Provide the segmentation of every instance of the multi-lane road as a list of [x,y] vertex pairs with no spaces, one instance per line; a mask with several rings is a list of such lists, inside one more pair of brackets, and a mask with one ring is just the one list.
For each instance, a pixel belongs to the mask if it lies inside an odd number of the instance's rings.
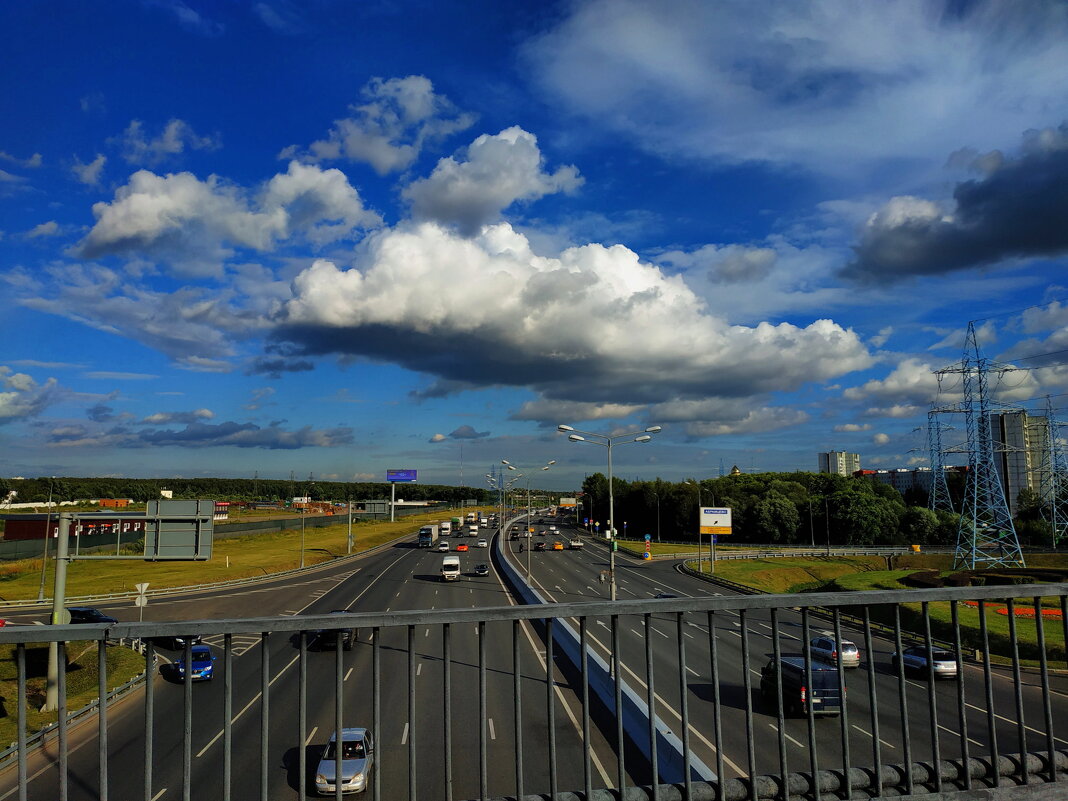
[[[470,798],[516,794],[520,778],[525,793],[582,788],[585,778],[581,693],[572,674],[552,669],[553,683],[546,683],[545,642],[532,625],[490,620],[480,634],[479,624],[451,624],[447,633],[435,625],[382,629],[379,634],[380,721],[373,786],[380,798]],[[799,613],[782,609],[773,628],[769,612],[657,613],[618,617],[621,675],[644,698],[648,690],[647,653],[652,653],[657,715],[681,738],[684,692],[693,754],[726,777],[779,772],[783,753],[789,771],[843,767],[843,733],[852,765],[872,765],[876,744],[883,763],[906,762],[898,679],[888,666],[893,643],[877,636],[869,653],[862,632],[846,628],[842,634],[865,650],[863,667],[848,672],[848,718],[817,719],[811,734],[806,719],[788,719],[780,741],[776,715],[759,697],[760,668],[768,661],[776,635],[783,653],[800,651],[803,633]],[[233,798],[292,798],[312,780],[320,751],[336,724],[335,686],[342,686],[342,726],[360,726],[372,723],[373,633],[362,629],[351,652],[310,652],[303,670],[296,636],[235,635],[232,641],[230,774]],[[514,603],[486,549],[461,554],[465,574],[461,582],[440,581],[441,553],[414,548],[413,541],[293,576],[212,591],[177,594],[150,602],[145,620],[169,621],[321,614],[333,610],[389,612],[500,607]],[[123,799],[222,796],[226,759],[223,638],[207,638],[220,656],[215,679],[192,687],[188,778],[183,733],[184,687],[163,669],[151,682],[154,706],[150,786],[146,790],[144,695],[137,692],[108,711],[108,797]],[[972,757],[991,752],[983,668],[967,662],[964,666],[965,704],[961,717],[956,683],[908,679],[905,700],[912,760],[932,758],[936,734],[942,759],[961,754],[964,721]],[[599,580],[608,563],[608,551],[591,541],[584,550],[518,552],[519,541],[504,543],[521,570],[530,561],[533,585],[550,601],[607,600],[608,587]],[[1045,741],[1043,699],[1036,676],[1025,674],[1022,682],[1023,728],[1018,724],[1012,672],[996,668],[992,678],[994,732],[1001,752],[1013,751],[1022,729],[1030,748],[1041,749]],[[660,593],[706,598],[727,592],[664,563],[640,563],[616,559],[619,599],[652,599]],[[96,727],[85,726],[71,735],[69,798],[99,798]],[[590,781],[594,787],[615,787],[617,766],[614,723],[590,732]],[[29,761],[30,798],[59,798],[54,750],[44,750]],[[590,647],[610,662],[611,618],[587,619]],[[1068,712],[1068,683],[1055,676],[1049,698],[1055,714]],[[100,606],[121,620],[136,620],[140,611],[128,601]],[[629,753],[627,782],[649,782],[648,766]],[[3,614],[21,623],[43,618],[40,612],[11,610]],[[16,794],[11,771],[0,786],[0,801]],[[298,713],[302,682],[307,701],[305,730],[300,730]],[[868,663],[874,663],[876,714],[872,715]],[[471,570],[478,561],[491,564],[490,576],[475,577]],[[826,620],[811,619],[811,636],[830,628]],[[308,768],[305,777],[298,771],[303,747]],[[714,724],[717,706],[722,716],[719,737]],[[264,674],[269,686],[264,716]],[[718,705],[712,678],[718,672]]]

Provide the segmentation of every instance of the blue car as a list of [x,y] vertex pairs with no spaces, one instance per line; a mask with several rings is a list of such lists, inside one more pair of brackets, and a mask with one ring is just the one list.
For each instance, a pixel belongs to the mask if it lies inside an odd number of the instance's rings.
[[[196,681],[202,681],[211,680],[213,676],[213,664],[216,658],[212,653],[210,647],[202,644],[191,646],[191,680]],[[183,652],[175,662],[176,669],[178,677],[184,679],[185,673],[185,658]]]

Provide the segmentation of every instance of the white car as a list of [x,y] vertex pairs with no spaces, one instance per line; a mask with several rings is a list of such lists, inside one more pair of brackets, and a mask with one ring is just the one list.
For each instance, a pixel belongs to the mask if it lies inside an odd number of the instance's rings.
[[448,541],[442,540],[439,543],[437,550],[440,552],[448,552],[450,549],[450,545]]
[[812,658],[819,659],[835,665],[840,657],[843,668],[860,668],[861,658],[859,650],[853,642],[845,640],[836,645],[832,635],[815,637],[811,642],[811,650]]
[[483,548],[488,547],[488,543],[486,539],[478,539],[476,543],[476,547]]
[[[366,728],[342,728],[342,746],[340,755],[341,781],[341,793],[362,792],[367,789],[373,764],[374,750],[370,733]],[[338,764],[336,745],[336,733],[334,731],[320,761],[315,775],[315,790],[320,795],[334,795],[336,791],[335,775]]]

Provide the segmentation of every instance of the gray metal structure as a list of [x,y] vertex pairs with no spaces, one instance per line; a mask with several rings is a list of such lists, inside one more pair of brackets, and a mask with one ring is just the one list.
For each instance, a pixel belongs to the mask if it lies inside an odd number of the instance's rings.
[[943,511],[951,513],[955,511],[949,491],[946,475],[945,454],[943,447],[943,431],[950,427],[943,424],[938,418],[940,410],[932,409],[928,414],[927,440],[932,478],[931,489],[929,495],[929,508],[934,512]]
[[964,351],[961,363],[936,372],[940,383],[946,375],[959,375],[962,382],[964,399],[961,404],[964,410],[967,429],[969,464],[954,561],[954,569],[1002,566],[1024,567],[1025,562],[995,463],[995,448],[990,425],[992,409],[990,379],[991,374],[999,376],[1016,368],[993,362],[982,355],[978,342],[974,322],[969,323]]
[[1060,422],[1056,419],[1051,399],[1047,396],[1046,400],[1045,425],[1046,429],[1039,473],[1039,485],[1043,503],[1042,510],[1043,517],[1050,526],[1052,543],[1055,549],[1068,533],[1068,463],[1061,442]]
[[[237,751],[229,722],[224,729],[225,769],[219,786],[190,787],[194,707],[190,671],[186,670],[183,719],[166,722],[185,744],[168,758],[182,760],[185,786],[172,788],[183,797],[230,799],[260,785],[259,798],[277,797],[267,777],[277,773],[268,751],[268,722],[277,714],[292,720],[292,743],[308,742],[309,630],[332,629],[359,628],[361,654],[371,664],[371,687],[358,690],[344,684],[343,648],[315,670],[332,672],[336,727],[367,724],[380,744],[384,722],[416,726],[424,709],[449,703],[449,694],[415,697],[416,629],[430,626],[444,633],[443,675],[465,664],[477,666],[482,724],[465,739],[453,757],[478,765],[480,798],[489,798],[486,780],[488,736],[485,721],[486,637],[512,637],[517,655],[507,674],[516,694],[515,761],[523,763],[523,721],[519,699],[531,668],[517,658],[523,622],[536,623],[548,650],[545,701],[553,715],[554,660],[562,621],[577,621],[581,644],[594,621],[607,620],[614,639],[624,625],[645,628],[646,663],[628,666],[642,673],[650,706],[675,683],[685,690],[689,632],[700,629],[710,642],[711,664],[695,665],[713,679],[714,719],[691,721],[683,704],[683,733],[696,724],[706,728],[722,756],[725,737],[748,743],[743,776],[726,780],[722,757],[710,778],[666,777],[656,768],[671,756],[657,750],[658,734],[651,725],[646,738],[635,732],[607,731],[608,737],[627,737],[641,764],[627,764],[627,772],[647,776],[644,783],[605,790],[573,788],[575,795],[551,788],[557,798],[609,801],[625,793],[626,799],[784,799],[784,783],[793,796],[811,797],[817,785],[823,798],[914,797],[933,792],[940,799],[998,799],[1057,798],[1048,785],[1068,788],[1068,751],[1058,746],[1042,616],[1036,618],[1038,670],[1031,682],[1041,695],[1041,718],[1024,721],[1019,638],[1015,625],[1009,629],[1017,717],[995,716],[992,702],[991,647],[986,615],[980,610],[980,639],[976,653],[984,660],[984,682],[966,688],[973,703],[985,696],[988,715],[980,724],[966,703],[964,672],[954,681],[956,700],[948,705],[929,675],[922,680],[929,712],[908,708],[903,664],[880,684],[874,658],[853,674],[866,676],[867,691],[850,694],[838,721],[814,721],[811,704],[807,710],[808,759],[802,765],[788,759],[781,677],[769,701],[757,705],[748,676],[768,658],[753,652],[753,638],[764,625],[770,626],[773,659],[782,655],[786,633],[795,629],[806,644],[817,627],[831,627],[839,640],[845,626],[860,628],[864,653],[874,654],[873,633],[892,637],[898,652],[911,641],[929,649],[949,647],[961,662],[966,656],[959,619],[964,600],[1003,599],[1004,587],[867,592],[862,606],[852,592],[582,603],[510,607],[160,623],[123,623],[107,626],[18,627],[0,630],[0,643],[13,647],[18,673],[19,727],[13,788],[21,800],[30,799],[25,715],[27,647],[34,642],[97,641],[102,689],[107,687],[107,642],[132,639],[142,642],[147,674],[155,673],[155,639],[189,632],[222,638],[223,704],[233,708],[234,637],[251,634],[261,639],[259,743],[245,741]],[[418,776],[444,757],[441,749],[421,750],[414,735],[401,747],[379,749],[377,762],[397,764],[408,777],[404,785],[387,788],[374,776],[369,797],[375,800],[448,797],[444,787],[426,786]],[[730,704],[743,704],[746,732],[724,732],[720,719],[725,697],[736,690],[719,678],[727,666],[717,659],[717,646],[730,633],[741,638],[746,691]],[[296,692],[267,703],[270,675],[267,644],[270,638],[292,637],[298,663]],[[149,681],[142,692],[145,746],[142,765],[145,801],[158,797],[153,756],[159,729],[153,705],[158,689]],[[77,776],[78,790],[106,801],[114,756],[108,749],[109,718],[104,707],[97,718],[98,777]],[[670,620],[681,675],[653,677],[650,623]],[[1014,594],[1068,613],[1068,584],[1015,586]],[[66,725],[56,728],[58,761],[48,763],[64,800],[73,788],[64,761],[72,742]],[[449,630],[476,626],[480,646],[472,653],[449,652]],[[592,710],[585,690],[589,668],[582,662],[570,679],[584,700],[582,727],[588,742]],[[945,607],[953,619],[946,646],[933,637],[932,608]],[[840,738],[839,760],[829,765],[818,760],[817,739]],[[850,731],[857,726],[874,733],[871,753],[850,751]],[[757,775],[756,752],[777,755],[778,773]],[[904,603],[922,605],[913,633],[902,627]],[[260,746],[259,776],[246,764],[236,776],[232,759],[252,755]],[[558,753],[550,740],[550,777],[558,760],[591,758],[589,753]],[[357,692],[368,701],[358,721],[347,710]],[[874,611],[890,609],[893,622],[887,627],[873,624]],[[623,674],[617,656],[612,675],[620,694]],[[684,765],[692,760],[688,737],[681,740]],[[302,747],[298,775],[307,775],[309,765]],[[921,750],[919,721],[931,726]],[[810,648],[801,646],[807,670],[814,663]],[[122,756],[122,770],[133,770],[133,754]],[[382,716],[384,698],[394,699],[387,720]],[[61,694],[60,721],[67,720],[66,697]],[[453,766],[447,761],[446,781],[451,787]],[[724,618],[730,612],[738,614],[737,627]],[[518,797],[536,788],[515,786]],[[894,688],[880,703],[876,692]],[[846,684],[844,668],[838,667],[839,683]],[[188,644],[180,658],[191,659]]]

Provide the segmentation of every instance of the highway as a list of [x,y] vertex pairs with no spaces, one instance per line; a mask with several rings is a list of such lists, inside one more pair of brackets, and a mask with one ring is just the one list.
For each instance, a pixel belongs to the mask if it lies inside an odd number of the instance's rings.
[[[381,733],[371,797],[392,799],[421,798],[462,799],[516,794],[517,780],[513,623],[492,621],[484,626],[484,672],[479,669],[480,637],[476,624],[454,624],[449,630],[448,713],[446,717],[444,635],[437,625],[383,630],[379,636]],[[768,660],[776,630],[783,653],[801,652],[801,615],[783,609],[775,630],[768,612],[716,612],[713,617],[722,737],[716,735],[709,614],[683,614],[684,671],[680,682],[678,613],[666,611],[644,616],[619,616],[620,656],[625,680],[645,698],[647,638],[651,636],[657,713],[681,738],[681,701],[685,692],[693,754],[726,777],[781,772],[777,717],[759,698],[759,670]],[[305,742],[299,730],[300,664],[297,637],[236,635],[232,640],[232,799],[290,799],[309,786],[319,755],[335,724],[335,687],[341,677],[343,726],[372,724],[373,632],[362,630],[350,652],[325,651],[307,655]],[[144,619],[166,621],[321,614],[336,609],[377,612],[495,607],[512,604],[487,551],[473,548],[461,556],[465,576],[458,583],[440,580],[441,554],[403,542],[379,552],[278,579],[151,600]],[[183,776],[183,688],[165,666],[152,682],[155,710],[151,785],[145,793],[143,692],[108,709],[109,798],[159,800],[222,795],[225,772],[223,639],[207,638],[219,656],[214,681],[192,685],[190,775]],[[582,788],[585,780],[580,702],[573,676],[554,671],[554,686],[546,688],[545,643],[530,625],[518,625],[523,793]],[[782,741],[788,771],[842,768],[843,720],[853,766],[872,765],[875,757],[867,662],[873,655],[865,652],[864,666],[847,674],[848,717],[816,719],[812,751],[806,719],[787,719]],[[551,601],[607,600],[609,587],[598,580],[608,565],[608,550],[588,538],[585,550],[517,553],[519,542],[506,543],[521,570],[530,560],[533,584]],[[959,756],[962,742],[956,682],[936,682],[932,694],[925,680],[908,679],[906,702],[912,761],[933,757],[932,723],[938,733],[941,759]],[[616,560],[620,600],[653,598],[658,592],[703,598],[730,593],[664,563],[634,561],[622,556]],[[879,754],[884,763],[906,762],[897,676],[888,669],[892,642],[876,636],[873,643]],[[90,723],[71,733],[70,799],[99,798],[96,727]],[[965,714],[972,757],[990,752],[982,666],[965,663]],[[1019,739],[1012,672],[996,667],[992,687],[998,751],[1016,751]],[[591,727],[591,786],[616,786],[615,723],[601,720],[604,729]],[[1020,685],[1028,749],[1045,748],[1044,709],[1037,675],[1027,673]],[[53,748],[30,759],[30,798],[59,798]],[[610,662],[611,619],[589,618],[590,647]],[[1054,720],[1068,712],[1068,678],[1053,677],[1051,699]],[[648,783],[648,766],[630,751],[626,762],[628,783]],[[99,607],[122,621],[137,620],[140,611],[128,600]],[[261,739],[263,664],[269,681],[265,742]],[[0,786],[0,801],[14,797],[14,771],[7,771]],[[40,611],[10,610],[2,614],[22,623],[41,618]],[[844,626],[843,635],[867,651],[862,633]],[[829,621],[811,618],[811,636],[831,629]],[[478,562],[491,563],[490,576],[475,577],[470,570]],[[409,673],[414,677],[414,713],[409,721]],[[299,775],[299,749],[305,748],[308,775]],[[485,677],[485,724],[480,706],[480,680]],[[556,743],[556,764],[549,759],[550,730]],[[753,714],[747,714],[746,675]]]
[[[738,612],[717,612],[713,623],[716,635],[723,739],[723,777],[781,772],[777,716],[759,696],[760,670],[774,654],[770,612],[752,611],[744,622]],[[584,536],[585,550],[518,552],[519,542],[508,543],[518,566],[524,569],[529,556],[534,585],[552,602],[572,602],[583,599],[608,600],[609,587],[598,579],[609,566],[608,549]],[[688,613],[682,617],[690,740],[695,755],[714,768],[717,762],[708,615]],[[906,705],[912,760],[929,760],[933,757],[932,710],[942,759],[960,756],[962,742],[956,681],[937,681],[931,698],[927,680],[910,676],[906,681]],[[732,592],[676,570],[673,563],[641,562],[617,555],[618,600],[653,599],[659,592],[691,597],[728,595]],[[681,737],[678,614],[666,612],[649,616],[658,715]],[[876,705],[882,763],[906,762],[897,672],[890,668],[893,640],[874,636]],[[874,765],[875,756],[867,663],[873,654],[865,653],[862,668],[846,670],[847,700],[846,722],[851,766]],[[964,663],[965,713],[971,757],[989,753],[988,719],[982,665]],[[1015,687],[1010,668],[993,668],[995,733],[1001,753],[1016,751],[1020,733],[1016,724]],[[644,698],[646,694],[646,629],[642,616],[620,617],[620,643],[624,677]],[[1042,751],[1046,741],[1045,718],[1038,674],[1025,673],[1021,685],[1027,748]],[[816,764],[821,770],[844,767],[842,717],[815,719]],[[814,763],[806,719],[786,719],[784,743],[788,771],[809,771]],[[781,653],[802,654],[803,633],[800,613],[785,609],[779,613],[778,632]],[[610,659],[611,619],[593,618],[587,621],[594,651]],[[1068,712],[1068,677],[1052,676],[1051,702],[1054,721]],[[810,638],[833,629],[833,621],[810,616]],[[863,632],[843,624],[842,635],[865,651]],[[749,674],[752,717],[747,719],[745,672]],[[1068,745],[1064,736],[1055,736],[1056,747]],[[568,539],[574,530],[544,540]],[[743,659],[743,647],[748,649],[748,664]]]
[[[516,793],[515,708],[512,623],[487,623],[485,641],[486,711],[486,756],[480,760],[479,640],[476,625],[450,626],[450,730],[445,731],[443,635],[439,626],[416,627],[411,633],[415,657],[409,665],[407,631],[383,630],[380,650],[382,725],[374,780],[381,798],[422,798],[468,798]],[[449,609],[508,605],[511,601],[494,569],[486,578],[472,575],[473,565],[490,561],[488,550],[472,549],[461,557],[465,575],[456,583],[440,579],[441,554],[404,542],[381,552],[299,576],[236,587],[177,595],[151,602],[144,619],[164,621],[319,614],[336,609],[387,611]],[[266,798],[294,798],[299,787],[299,645],[296,637],[239,635],[233,638],[232,701],[232,798],[261,798],[262,659],[266,649],[269,680],[266,761]],[[193,797],[203,797],[203,788],[221,788],[224,778],[224,684],[223,637],[206,638],[219,656],[214,680],[192,685],[191,774],[183,777],[183,688],[165,664],[153,682],[154,702],[152,801],[186,797],[187,783]],[[521,625],[519,639],[524,793],[548,791],[550,770],[544,644],[528,624]],[[108,709],[109,798],[144,798],[144,694],[139,692]],[[308,658],[306,753],[310,779],[335,722],[336,651],[312,651]],[[558,758],[551,770],[560,789],[583,786],[581,705],[559,672],[554,672],[554,728]],[[341,653],[343,726],[372,725],[373,632],[360,631],[353,650]],[[96,725],[89,724],[72,734],[69,770],[71,799],[99,798]],[[31,798],[58,798],[57,769],[40,753],[31,760]],[[595,787],[614,783],[601,764],[613,758],[612,749],[594,728],[591,743]],[[128,601],[98,606],[120,620],[138,620],[138,609]],[[408,725],[408,668],[414,672],[415,723]],[[7,614],[20,623],[42,618],[41,613],[12,610]],[[0,800],[14,796],[14,772],[7,772]],[[446,781],[446,742],[451,744],[451,784]],[[159,649],[161,656],[178,660],[181,652]],[[414,759],[415,779],[412,785],[409,758]]]

